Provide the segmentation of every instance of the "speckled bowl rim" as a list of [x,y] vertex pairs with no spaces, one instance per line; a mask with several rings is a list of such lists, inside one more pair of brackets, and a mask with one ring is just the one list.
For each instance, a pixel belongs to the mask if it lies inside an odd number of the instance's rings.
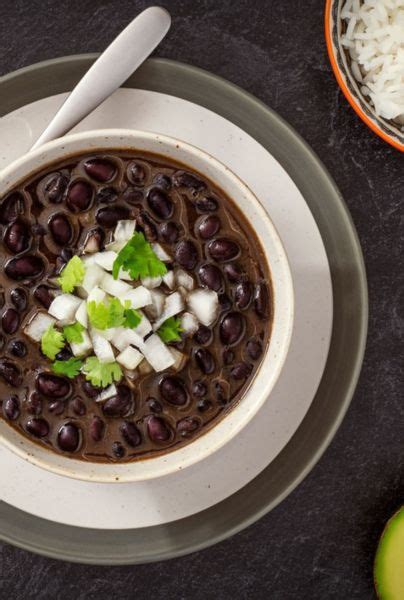
[[[31,515],[0,501],[0,540],[48,557],[81,563],[105,565],[140,564],[182,556],[208,547],[233,535],[255,522],[280,503],[309,473],[324,453],[337,431],[350,404],[360,374],[366,343],[368,316],[368,297],[365,267],[359,241],[349,212],[333,180],[319,159],[299,135],[273,111],[249,93],[219,77],[196,67],[165,59],[149,59],[124,86],[150,90],[170,94],[201,105],[232,121],[261,143],[283,166],[298,186],[310,208],[322,235],[331,269],[335,307],[333,333],[327,365],[317,393],[305,418],[288,444],[269,466],[246,486],[225,500],[200,513],[165,525],[141,529],[101,531],[58,524]],[[0,79],[0,114],[4,115],[30,102],[71,89],[99,55],[92,54],[64,57],[38,63],[14,72]]]
[[129,462],[95,462],[79,460],[73,456],[53,452],[23,435],[4,421],[0,421],[0,443],[28,462],[56,474],[87,482],[117,484],[144,481],[176,473],[212,455],[233,439],[254,417],[265,402],[270,401],[271,393],[282,371],[288,354],[294,322],[294,289],[287,255],[280,237],[270,215],[259,199],[239,176],[214,156],[194,145],[172,136],[136,129],[109,128],[75,133],[50,141],[13,161],[0,172],[0,195],[7,194],[28,176],[60,160],[85,154],[102,153],[116,150],[152,152],[185,165],[202,173],[222,189],[243,213],[246,220],[254,230],[260,243],[264,258],[270,272],[274,307],[269,341],[257,370],[249,382],[240,399],[215,425],[189,443],[161,454]]
[[370,129],[386,142],[402,152],[404,152],[404,134],[400,134],[388,121],[378,116],[372,106],[360,91],[359,86],[345,62],[340,41],[339,20],[340,10],[342,3],[346,0],[326,0],[325,17],[325,35],[328,54],[333,71],[339,85],[344,95],[357,114]]

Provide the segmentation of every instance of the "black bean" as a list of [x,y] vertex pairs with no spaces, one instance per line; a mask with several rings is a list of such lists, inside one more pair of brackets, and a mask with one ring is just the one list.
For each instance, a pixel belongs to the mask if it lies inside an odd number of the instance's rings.
[[122,197],[122,199],[129,204],[133,205],[137,205],[142,203],[143,199],[143,191],[139,190],[129,187],[123,192]]
[[250,375],[252,370],[252,366],[244,362],[240,362],[233,366],[231,370],[231,375],[233,379],[240,380],[245,379]]
[[42,401],[41,397],[35,392],[33,392],[27,401],[27,411],[31,414],[38,416],[42,413],[43,404]]
[[149,192],[147,196],[147,201],[149,206],[156,216],[162,219],[168,219],[172,216],[174,208],[172,202],[165,192],[158,188],[152,188]]
[[149,397],[147,400],[147,404],[148,404],[150,410],[155,413],[159,413],[162,412],[162,407],[160,403],[153,397]]
[[41,275],[44,269],[44,263],[40,257],[33,255],[28,255],[12,259],[5,265],[5,271],[8,277],[15,280],[23,280],[29,278],[35,278]]
[[73,353],[67,346],[63,348],[56,354],[56,360],[63,361],[69,360],[69,359],[73,357]]
[[57,214],[52,216],[49,222],[49,229],[51,233],[53,239],[56,243],[60,245],[64,245],[68,244],[71,240],[73,235],[73,230],[68,218],[62,214]]
[[218,208],[218,203],[216,199],[212,197],[207,197],[196,200],[195,204],[198,211],[204,213],[208,213],[215,212]]
[[14,387],[19,387],[22,383],[23,378],[19,368],[12,362],[3,358],[0,362],[0,376],[10,385]]
[[170,430],[164,420],[160,417],[150,416],[147,421],[147,426],[149,437],[155,442],[163,442],[168,440],[171,436]]
[[62,451],[69,452],[75,452],[78,448],[80,444],[80,432],[78,428],[75,424],[71,423],[65,423],[59,430],[57,436],[57,442],[59,447]]
[[27,353],[27,348],[24,342],[20,340],[14,340],[10,342],[9,347],[9,352],[15,356],[19,358],[23,358]]
[[82,388],[85,393],[89,398],[93,398],[97,397],[100,393],[101,392],[101,388],[96,387],[91,384],[91,383],[87,381],[83,381]]
[[206,183],[200,179],[193,174],[183,171],[177,171],[173,176],[173,182],[176,187],[183,187],[198,190],[206,189]]
[[31,237],[28,225],[22,221],[18,220],[9,225],[4,235],[4,242],[7,247],[12,253],[17,254],[22,252],[28,249],[30,245],[31,241]]
[[129,180],[136,185],[143,185],[147,178],[147,169],[141,162],[133,161],[128,164],[127,170],[127,175]]
[[0,308],[4,308],[3,307],[5,303],[5,296],[4,291],[1,290],[0,293]]
[[215,215],[209,215],[201,220],[198,224],[198,232],[200,237],[205,240],[213,237],[220,230],[221,224],[219,218]]
[[165,174],[161,173],[157,173],[153,180],[153,184],[162,189],[168,192],[171,188],[171,180],[169,176]]
[[11,301],[15,307],[19,312],[22,312],[26,310],[27,304],[27,296],[25,291],[21,288],[16,288],[12,290],[11,289],[10,295]]
[[63,401],[61,400],[55,400],[48,405],[48,408],[50,412],[56,415],[59,415],[63,413],[65,409],[65,405]]
[[216,398],[220,405],[225,405],[228,403],[229,399],[229,392],[226,388],[223,382],[216,382],[214,386]]
[[211,374],[215,369],[215,361],[212,354],[206,348],[200,348],[195,351],[195,360],[197,365],[201,371],[205,374]]
[[111,161],[104,158],[96,158],[88,160],[84,163],[84,168],[87,174],[92,178],[98,182],[104,183],[111,180],[115,175],[117,170],[115,164]]
[[186,404],[188,398],[188,394],[184,382],[180,378],[172,376],[166,376],[160,381],[159,386],[160,392],[164,400],[174,405],[179,406]]
[[69,381],[61,377],[52,374],[46,373],[42,373],[36,377],[36,385],[39,392],[44,395],[51,398],[62,398],[67,396],[71,391],[71,386]]
[[198,329],[195,333],[193,337],[197,344],[201,345],[205,345],[209,344],[212,340],[213,336],[213,334],[210,328],[206,326],[201,324]]
[[212,264],[208,263],[200,266],[198,270],[198,274],[199,278],[201,284],[217,292],[223,287],[223,279],[222,274],[219,268]]
[[117,458],[122,458],[124,457],[126,452],[125,449],[120,442],[117,441],[113,442],[113,443],[111,447],[113,455]]
[[194,243],[190,240],[181,240],[177,245],[175,251],[175,258],[178,264],[182,267],[187,270],[193,270],[197,264],[198,258],[198,251]]
[[211,241],[208,246],[209,252],[213,259],[219,262],[227,262],[237,257],[240,251],[238,244],[234,241],[227,238],[218,238]]
[[19,326],[20,321],[18,312],[14,308],[9,308],[3,313],[2,318],[2,327],[4,332],[8,334],[12,334],[16,332]]
[[115,227],[119,220],[125,220],[129,218],[130,212],[128,208],[122,205],[117,205],[109,207],[110,206],[99,209],[96,215],[96,219],[99,224],[107,228]]
[[245,281],[238,284],[235,289],[234,294],[235,303],[237,307],[241,310],[247,309],[250,304],[252,297],[253,293],[253,289],[252,285],[249,281]]
[[240,282],[245,280],[246,276],[242,269],[241,268],[237,263],[229,263],[231,264],[226,264],[223,268],[225,273],[227,277],[230,282]]
[[72,250],[69,248],[63,248],[60,253],[60,258],[64,261],[62,262],[66,263],[72,258],[74,254]]
[[262,343],[257,339],[252,338],[254,339],[250,339],[247,343],[247,352],[251,359],[256,360],[261,356],[263,350],[262,345]]
[[47,436],[49,432],[49,425],[45,419],[41,418],[37,418],[33,418],[28,420],[25,426],[27,432],[34,436],[38,438],[42,438]]
[[145,237],[149,242],[157,240],[158,234],[156,225],[146,211],[141,211],[137,219],[137,223],[143,231],[145,235]]
[[197,408],[199,412],[205,412],[211,408],[212,406],[212,404],[210,400],[206,399],[201,399],[197,404]]
[[220,294],[219,294],[218,298],[219,304],[219,308],[220,312],[224,312],[229,310],[232,306],[232,302],[230,298],[224,293]]
[[3,414],[5,418],[11,421],[15,420],[19,417],[20,413],[20,409],[19,400],[17,396],[13,395],[14,396],[10,396],[4,400],[2,407]]
[[198,397],[202,397],[206,395],[207,393],[207,387],[205,383],[201,381],[197,380],[199,381],[194,382],[192,388],[192,392],[194,396]]
[[224,316],[220,324],[220,337],[222,342],[227,345],[232,346],[239,342],[243,336],[245,332],[245,322],[244,318],[241,313],[235,312],[230,312]]
[[44,285],[39,285],[34,292],[34,297],[47,309],[48,309],[53,300],[53,296],[51,295],[50,288]]
[[170,221],[169,222],[165,222],[160,225],[159,230],[161,236],[166,243],[172,244],[176,243],[179,237],[179,230],[177,225],[174,222]]
[[120,431],[124,439],[129,446],[134,447],[138,446],[141,442],[141,437],[140,433],[138,429],[134,423],[129,421],[125,421],[120,427]]
[[0,206],[0,222],[3,224],[7,224],[15,220],[19,215],[24,213],[24,199],[22,195],[18,192],[13,192],[5,198],[2,202]]
[[265,282],[261,282],[256,285],[254,296],[254,304],[255,310],[258,316],[262,318],[269,318],[269,299],[268,290],[267,286]]
[[58,203],[62,202],[64,194],[66,190],[68,183],[68,178],[60,172],[54,173],[48,176],[43,186],[43,194],[46,200],[53,203]]
[[118,389],[118,394],[106,400],[103,405],[103,412],[106,416],[113,417],[123,417],[130,411],[132,402],[132,395],[129,389],[125,386],[120,386]]
[[86,411],[86,406],[82,400],[78,397],[76,397],[70,402],[70,406],[74,413],[78,416],[83,416],[86,414],[87,410]]
[[225,365],[229,365],[234,361],[235,355],[233,351],[229,349],[226,349],[223,353],[222,357]]
[[118,191],[113,187],[106,187],[97,191],[95,201],[96,199],[96,203],[105,203],[109,204],[113,203],[117,200],[118,196]]
[[105,429],[105,424],[100,417],[96,416],[94,416],[91,421],[89,425],[89,433],[93,441],[97,442],[101,441],[104,435]]
[[90,206],[92,201],[93,195],[93,188],[88,182],[79,180],[73,183],[70,187],[67,194],[66,204],[72,212],[79,212],[87,210]]
[[185,437],[190,435],[193,432],[197,430],[200,426],[200,422],[194,417],[189,416],[184,418],[177,422],[176,427],[177,431],[180,435]]

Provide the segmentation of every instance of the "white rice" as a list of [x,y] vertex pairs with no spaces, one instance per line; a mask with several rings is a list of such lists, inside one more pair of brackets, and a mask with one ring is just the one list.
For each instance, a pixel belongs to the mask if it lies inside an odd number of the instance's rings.
[[373,105],[378,116],[388,119],[393,119],[404,124],[404,0],[346,0],[341,12],[341,17],[346,23],[346,32],[342,37],[342,44],[348,51],[350,55],[352,72],[355,78],[360,84],[360,89],[370,100]]

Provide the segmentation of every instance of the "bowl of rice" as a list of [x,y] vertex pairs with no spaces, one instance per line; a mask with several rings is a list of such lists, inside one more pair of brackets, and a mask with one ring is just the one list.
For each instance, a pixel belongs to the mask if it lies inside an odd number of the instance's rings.
[[327,47],[333,71],[344,94],[351,105],[364,122],[384,140],[399,150],[404,151],[404,0],[326,0],[325,28]]

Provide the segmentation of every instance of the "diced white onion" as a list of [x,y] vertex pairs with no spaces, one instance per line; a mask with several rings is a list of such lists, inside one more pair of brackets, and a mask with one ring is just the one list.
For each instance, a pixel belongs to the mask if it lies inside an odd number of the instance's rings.
[[43,312],[37,312],[32,318],[26,326],[24,330],[24,333],[33,340],[37,342],[40,342],[43,335],[50,325],[55,324],[56,320],[48,314]]
[[162,278],[164,282],[170,289],[174,289],[175,285],[175,276],[173,271],[168,271]]
[[156,372],[164,371],[175,363],[175,359],[166,345],[165,345],[157,334],[152,334],[145,342],[142,352],[147,360]]
[[102,289],[97,286],[95,286],[90,292],[87,298],[87,303],[93,301],[95,301],[97,304],[103,301],[106,297],[106,293]]
[[195,283],[193,278],[190,274],[185,271],[181,269],[179,269],[175,271],[175,275],[177,286],[180,286],[184,288],[189,291],[191,291],[194,287]]
[[88,326],[88,320],[87,305],[86,301],[83,300],[79,306],[75,314],[75,320],[80,323],[83,327],[87,328]]
[[135,332],[143,338],[150,332],[152,331],[152,326],[150,322],[146,316],[141,312],[143,311],[138,311],[142,314],[142,318],[138,326],[132,330]]
[[111,345],[108,340],[107,340],[96,331],[92,329],[91,334],[91,338],[95,354],[100,362],[104,363],[115,362],[115,356]]
[[180,293],[176,292],[166,296],[164,308],[163,312],[158,320],[154,323],[153,328],[155,332],[162,324],[165,321],[169,318],[174,316],[181,312],[184,308],[184,302],[182,297]]
[[149,289],[152,289],[160,286],[162,282],[162,277],[160,276],[156,276],[158,277],[148,277],[141,279],[142,284]]
[[155,320],[159,318],[163,311],[165,299],[165,295],[162,291],[157,289],[152,289],[150,292],[152,300],[152,304],[147,306],[145,309],[146,314],[150,319]]
[[121,302],[123,303],[128,300],[131,302],[130,307],[133,309],[137,309],[152,304],[152,298],[150,290],[143,286],[139,286],[136,288],[132,289],[121,297]]
[[105,388],[100,392],[100,393],[95,399],[96,402],[101,402],[105,401],[110,398],[117,395],[117,389],[114,383]]
[[188,296],[188,307],[191,312],[194,313],[198,320],[204,325],[209,326],[213,323],[216,318],[218,310],[218,297],[215,291],[207,289],[197,289],[190,292]]
[[142,354],[136,349],[131,346],[129,346],[124,350],[116,357],[116,361],[120,364],[126,369],[130,370],[134,370],[140,363],[144,358]]
[[164,249],[159,243],[152,243],[151,245],[154,252],[159,259],[163,262],[169,262],[173,259],[171,257]]
[[136,224],[136,220],[120,220],[117,224],[114,233],[114,238],[115,242],[123,242],[125,243],[130,240],[133,236],[135,230]]
[[142,351],[144,344],[143,338],[132,329],[120,327],[116,328],[116,332],[111,341],[114,346],[120,351],[124,350],[131,345],[135,346]]
[[181,317],[181,327],[184,333],[189,334],[187,335],[192,335],[197,331],[199,327],[199,323],[197,319],[194,314],[187,312],[185,312]]
[[100,283],[100,287],[106,292],[112,296],[119,298],[131,290],[133,288],[128,284],[120,280],[116,280],[109,274],[104,271],[104,275]]
[[75,314],[82,301],[80,298],[74,295],[65,293],[67,294],[61,294],[55,297],[48,309],[48,313],[52,316],[61,321],[67,322],[74,322],[75,318]]
[[175,361],[172,366],[173,369],[177,371],[181,370],[185,365],[187,361],[187,356],[175,348],[171,347],[170,346],[170,351],[171,353],[174,357]]
[[75,357],[80,357],[88,354],[93,348],[92,343],[87,331],[83,331],[82,334],[83,338],[81,343],[71,342],[70,345],[71,349]]
[[85,272],[83,281],[81,287],[88,293],[90,293],[92,289],[100,284],[106,272],[98,265],[94,263],[87,266]]
[[113,251],[104,251],[102,252],[97,252],[94,256],[95,263],[103,269],[107,271],[112,271],[114,262],[117,257],[117,253]]

